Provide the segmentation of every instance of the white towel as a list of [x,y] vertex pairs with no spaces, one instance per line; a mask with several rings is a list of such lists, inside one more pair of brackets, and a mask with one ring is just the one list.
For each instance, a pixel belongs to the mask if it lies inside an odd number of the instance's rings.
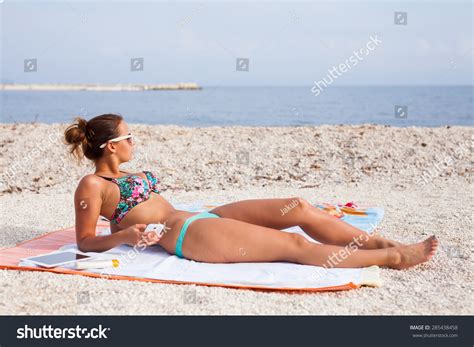
[[[84,271],[100,274],[124,276],[195,283],[204,285],[209,284],[256,288],[281,289],[315,289],[346,285],[351,283],[357,286],[366,285],[379,287],[382,283],[377,265],[366,268],[326,268],[315,266],[283,262],[235,263],[207,263],[184,259],[168,253],[159,245],[150,246],[142,250],[138,247],[134,248],[126,245],[120,245],[108,251],[100,253],[92,252],[86,253],[95,257],[106,259],[120,259],[120,264],[119,268],[96,269],[88,269]],[[179,209],[191,211],[206,211],[201,203],[174,205]],[[282,231],[299,233],[312,242],[317,242],[311,238],[299,227],[295,226]],[[372,219],[378,223],[382,217],[384,211],[377,209],[373,209],[373,213],[377,214],[375,219],[373,214]],[[61,250],[72,249],[77,249],[77,244],[69,244],[61,247]],[[109,228],[101,228],[101,235],[110,234]],[[368,232],[372,232],[374,224],[364,229]],[[34,266],[23,261],[19,266]],[[73,265],[64,267],[73,268]]]

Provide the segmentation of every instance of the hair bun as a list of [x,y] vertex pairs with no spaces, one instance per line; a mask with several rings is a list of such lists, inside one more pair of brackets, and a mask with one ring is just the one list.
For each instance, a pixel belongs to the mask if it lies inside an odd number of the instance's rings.
[[76,117],[77,122],[77,126],[80,131],[84,134],[85,142],[86,145],[90,145],[90,142],[94,135],[95,134],[93,130],[88,128],[88,121],[80,117]]
[[87,136],[86,138],[87,130],[87,121],[80,117],[76,117],[73,124],[68,127],[65,132],[65,139],[67,143],[77,146],[82,144],[83,145],[87,145]]
[[84,120],[86,119],[80,117],[76,117],[74,120],[78,122],[76,124],[78,129],[85,134],[86,134],[87,130],[87,120]]

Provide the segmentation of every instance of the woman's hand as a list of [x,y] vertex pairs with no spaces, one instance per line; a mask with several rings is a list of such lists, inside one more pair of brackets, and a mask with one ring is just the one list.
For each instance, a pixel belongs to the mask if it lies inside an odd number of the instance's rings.
[[146,246],[150,246],[158,243],[160,240],[162,236],[163,235],[159,235],[155,232],[147,232],[142,234],[142,244],[145,244]]
[[134,246],[136,245],[141,241],[143,233],[146,227],[146,224],[135,224],[131,226],[122,230],[120,230],[120,232],[123,236],[124,240],[122,242],[130,246]]
[[143,232],[146,228],[147,224],[135,224],[120,231],[124,238],[124,243],[130,246],[134,246],[138,245],[143,246],[150,246],[158,243],[162,236],[158,236],[155,232]]

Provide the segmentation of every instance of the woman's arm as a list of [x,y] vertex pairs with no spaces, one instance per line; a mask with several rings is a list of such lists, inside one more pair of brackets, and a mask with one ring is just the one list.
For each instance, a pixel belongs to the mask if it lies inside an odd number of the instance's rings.
[[110,222],[110,230],[112,234],[117,232],[124,229],[121,228],[116,224],[112,222]]
[[96,236],[95,232],[99,216],[102,203],[102,193],[101,185],[95,177],[90,175],[84,177],[80,182],[76,190],[74,200],[75,204],[76,224],[76,240],[79,250],[86,252],[92,251],[95,252],[100,252],[108,250],[120,244],[125,242],[124,232],[116,232],[106,236]]
[[78,242],[78,247],[80,251],[85,252],[101,252],[106,251],[115,247],[120,244],[124,243],[124,238],[122,234],[118,232],[110,235],[102,236],[89,236],[82,239],[82,241]]

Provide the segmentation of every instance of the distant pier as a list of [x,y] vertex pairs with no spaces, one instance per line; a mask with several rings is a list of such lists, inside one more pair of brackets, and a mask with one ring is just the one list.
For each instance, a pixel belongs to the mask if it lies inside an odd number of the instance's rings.
[[13,91],[143,91],[166,90],[196,90],[203,89],[196,83],[178,83],[174,84],[112,84],[108,85],[104,84],[0,84],[0,90]]

